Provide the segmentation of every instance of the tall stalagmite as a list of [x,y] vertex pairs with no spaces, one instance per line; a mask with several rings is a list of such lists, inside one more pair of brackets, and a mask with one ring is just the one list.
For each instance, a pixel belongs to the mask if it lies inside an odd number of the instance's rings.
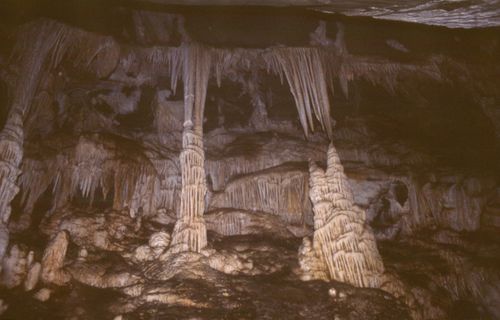
[[334,146],[330,144],[327,156],[327,168],[326,173],[314,163],[310,162],[310,197],[313,204],[314,218],[314,233],[313,246],[317,256],[326,266],[332,279],[361,287],[380,287],[384,270],[382,259],[378,251],[372,231],[366,223],[365,212],[354,205],[352,191],[345,175],[344,170]]
[[181,200],[178,218],[173,232],[171,253],[190,251],[199,252],[207,245],[206,227],[203,215],[205,208],[205,195],[207,190],[206,185],[204,164],[205,160],[203,145],[203,117],[205,100],[211,62],[210,52],[199,45],[189,45],[184,48],[184,97],[185,118],[182,141],[182,151],[180,155],[181,173],[182,177]]

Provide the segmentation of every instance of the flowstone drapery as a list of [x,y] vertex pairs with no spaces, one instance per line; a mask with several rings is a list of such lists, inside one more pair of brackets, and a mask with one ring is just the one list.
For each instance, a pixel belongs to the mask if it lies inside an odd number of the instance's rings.
[[199,252],[207,245],[206,226],[202,216],[205,210],[205,195],[207,190],[206,185],[204,164],[205,160],[203,145],[203,114],[211,62],[210,54],[203,47],[196,45],[189,45],[184,48],[184,104],[185,118],[182,141],[182,150],[180,156],[182,183],[180,208],[177,221],[173,232],[171,253],[190,251]]
[[310,163],[310,197],[313,204],[314,222],[313,252],[327,268],[330,278],[342,282],[346,282],[359,287],[379,287],[383,279],[384,267],[372,232],[366,223],[365,212],[354,205],[352,192],[344,172],[344,170],[334,146],[330,144],[327,156],[327,168],[325,172],[313,162]]

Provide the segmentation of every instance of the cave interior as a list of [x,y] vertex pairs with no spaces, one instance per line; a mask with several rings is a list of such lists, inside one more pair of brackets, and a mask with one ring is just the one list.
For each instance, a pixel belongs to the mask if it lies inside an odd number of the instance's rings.
[[238,1],[212,0],[214,5],[201,1],[140,0],[88,1],[6,1],[0,7],[0,319],[500,319],[500,5],[495,1],[432,1],[409,10],[403,4],[377,10],[394,1],[374,1],[371,7],[359,1],[345,2],[305,0]]

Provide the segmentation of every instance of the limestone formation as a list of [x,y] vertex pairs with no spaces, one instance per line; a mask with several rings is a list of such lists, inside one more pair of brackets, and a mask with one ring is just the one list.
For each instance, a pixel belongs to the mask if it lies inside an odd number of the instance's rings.
[[151,235],[148,243],[151,248],[159,248],[163,249],[168,247],[170,243],[170,234],[167,233],[163,231],[161,231]]
[[205,223],[203,219],[203,214],[205,210],[205,196],[206,190],[204,168],[204,156],[202,139],[200,135],[189,129],[184,129],[183,138],[183,150],[181,153],[182,188],[181,195],[181,202],[179,214],[173,233],[171,245],[173,252],[191,251],[198,252],[205,247],[207,243]]
[[327,156],[327,168],[325,172],[313,162],[310,163],[310,196],[313,204],[314,218],[314,233],[313,246],[316,253],[328,269],[330,278],[339,281],[346,282],[359,287],[379,287],[384,270],[383,263],[378,251],[373,234],[366,222],[365,213],[353,204],[353,195],[336,150],[330,143]]
[[13,288],[19,286],[22,282],[26,275],[28,271],[29,266],[28,255],[27,251],[16,244],[14,244],[11,248],[8,255],[3,258],[2,265],[2,272],[1,283],[8,288]]
[[24,282],[24,287],[25,291],[29,291],[33,290],[36,286],[39,280],[41,272],[41,264],[38,262],[34,262],[31,266],[27,274],[26,278]]
[[273,50],[270,61],[271,68],[283,78],[283,74],[285,75],[295,100],[301,123],[307,138],[309,131],[314,131],[314,120],[312,116],[313,113],[320,123],[323,129],[331,139],[332,135],[332,126],[330,116],[330,107],[328,99],[327,82],[327,73],[329,68],[323,56],[325,52],[320,49],[314,48],[293,48],[281,49],[282,48]]
[[298,254],[299,265],[301,269],[300,276],[302,281],[319,280],[329,280],[329,274],[326,266],[321,256],[314,250],[312,242],[309,237],[304,237],[300,248]]
[[23,157],[24,129],[23,125],[25,116],[28,112],[32,101],[36,93],[38,83],[45,74],[46,59],[53,59],[50,65],[59,63],[55,52],[52,53],[53,57],[48,57],[51,51],[64,35],[64,29],[61,25],[51,22],[45,22],[40,26],[32,25],[24,30],[15,48],[21,67],[18,82],[14,94],[6,123],[0,134],[0,226],[0,259],[4,257],[8,236],[4,227],[8,223],[11,213],[11,202],[19,190],[17,179],[21,172],[20,167]]
[[208,230],[214,231],[221,235],[227,236],[255,234],[262,235],[266,235],[286,238],[293,237],[294,228],[288,226],[282,221],[271,214],[263,212],[249,211],[233,209],[226,209],[224,210],[217,210],[209,212],[205,215],[205,219]]
[[0,299],[0,315],[1,315],[8,309],[8,305],[5,303],[3,299]]
[[225,190],[220,192],[214,193],[210,202],[210,207],[214,209],[227,208],[234,208],[247,210],[264,212],[278,216],[282,220],[287,223],[301,225],[311,217],[307,214],[311,212],[309,201],[307,197],[308,186],[307,179],[307,173],[304,169],[291,166],[279,166],[248,175],[243,175],[227,184]]
[[50,242],[44,252],[41,264],[41,279],[46,283],[52,283],[58,285],[65,285],[70,280],[70,276],[64,268],[64,262],[69,243],[69,235],[67,231],[60,231]]
[[184,92],[185,96],[184,103],[184,126],[182,138],[182,150],[180,156],[181,172],[182,179],[181,200],[178,217],[172,236],[171,253],[187,251],[199,252],[207,245],[206,228],[203,216],[205,209],[205,195],[207,191],[205,177],[205,156],[203,148],[203,122],[206,92],[211,63],[210,56],[203,47],[194,45],[186,47],[184,55]]
[[35,293],[33,297],[38,300],[42,302],[49,300],[52,293],[53,292],[49,289],[47,288],[43,288],[39,290],[39,291]]

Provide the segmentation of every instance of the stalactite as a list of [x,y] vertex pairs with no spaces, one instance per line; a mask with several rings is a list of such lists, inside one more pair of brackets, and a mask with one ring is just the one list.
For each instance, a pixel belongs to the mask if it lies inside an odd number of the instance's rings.
[[108,163],[105,162],[111,159],[113,155],[102,145],[81,137],[79,142],[75,150],[75,166],[72,173],[72,182],[71,189],[73,195],[77,188],[81,192],[83,197],[89,197],[93,198],[96,189],[102,184],[101,179]]
[[171,90],[176,93],[177,83],[182,74],[184,65],[184,47],[153,47],[144,53],[146,59],[154,68],[165,67],[170,71]]
[[314,131],[314,122],[313,113],[330,139],[332,137],[332,125],[330,115],[330,106],[328,96],[326,71],[327,69],[326,62],[321,49],[315,48],[273,48],[268,59],[269,69],[280,75],[280,79],[285,75],[296,103],[300,121],[307,137],[310,131]]
[[206,228],[203,218],[205,207],[205,195],[207,191],[205,177],[205,157],[203,147],[203,121],[204,107],[211,64],[211,57],[209,52],[201,46],[195,45],[184,46],[184,97],[185,108],[184,125],[180,158],[182,180],[181,199],[180,207],[177,221],[173,232],[171,253],[190,251],[199,252],[207,245]]
[[[54,196],[52,206],[51,213],[68,204],[73,197],[77,195],[89,199],[91,205],[97,191],[102,192],[102,198],[108,198],[112,190],[113,208],[117,210],[128,208],[130,215],[135,216],[140,210],[147,214],[155,214],[157,210],[164,208],[172,212],[176,208],[178,189],[178,164],[169,160],[158,163],[141,153],[124,155],[119,152],[119,148],[112,141],[102,140],[102,136],[81,136],[74,149],[70,149],[52,156],[42,155],[35,160],[31,158],[24,159],[22,165],[23,173],[20,177],[19,182],[22,189],[22,201],[24,214],[29,214],[35,203],[46,190],[51,186],[50,190]],[[165,183],[160,183],[160,177],[166,177]]]
[[310,168],[310,197],[313,204],[314,218],[314,233],[313,246],[318,255],[326,266],[332,279],[361,287],[380,287],[384,270],[382,260],[379,254],[373,234],[366,224],[365,213],[353,204],[353,195],[336,151],[331,143],[328,152],[327,168],[326,173],[311,161]]

